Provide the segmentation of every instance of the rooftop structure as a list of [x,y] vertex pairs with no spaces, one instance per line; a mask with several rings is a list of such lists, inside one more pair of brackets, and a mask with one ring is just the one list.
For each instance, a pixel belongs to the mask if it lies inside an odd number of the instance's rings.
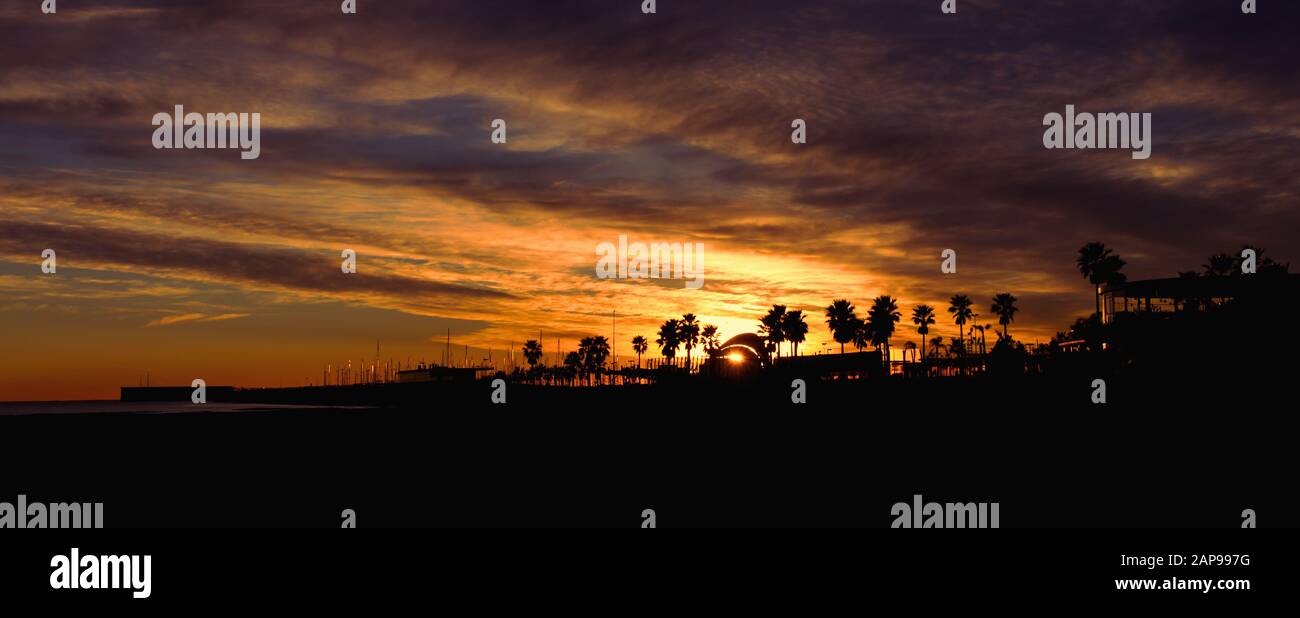
[[1102,321],[1108,324],[1121,314],[1170,314],[1202,311],[1238,299],[1261,299],[1285,295],[1295,295],[1300,289],[1300,274],[1253,274],[1234,276],[1196,276],[1132,281],[1109,285],[1103,290]]
[[494,371],[491,367],[453,367],[429,366],[415,369],[399,371],[397,377],[399,383],[434,382],[469,382],[492,375]]

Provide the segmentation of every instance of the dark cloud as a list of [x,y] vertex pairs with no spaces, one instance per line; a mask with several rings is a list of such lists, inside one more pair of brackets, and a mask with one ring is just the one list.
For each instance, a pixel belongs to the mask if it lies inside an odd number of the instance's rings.
[[218,280],[260,286],[271,286],[310,292],[325,292],[342,295],[374,294],[391,299],[409,298],[417,302],[423,297],[441,302],[464,300],[496,300],[513,298],[512,294],[499,290],[384,274],[369,274],[363,266],[354,274],[344,275],[339,268],[342,259],[336,254],[311,254],[297,250],[124,230],[35,223],[20,221],[0,221],[0,252],[11,257],[40,256],[44,248],[55,248],[62,265],[72,267],[115,265],[129,270],[134,267],[163,271],[189,273]]

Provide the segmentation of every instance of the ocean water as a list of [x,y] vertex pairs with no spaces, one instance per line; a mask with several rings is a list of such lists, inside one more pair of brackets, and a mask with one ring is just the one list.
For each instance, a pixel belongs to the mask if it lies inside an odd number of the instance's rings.
[[367,409],[360,407],[261,404],[237,403],[210,403],[199,405],[183,402],[127,402],[112,400],[102,401],[41,402],[0,402],[0,416],[13,415],[47,415],[70,414],[123,413],[148,414],[202,413],[223,413],[312,410]]

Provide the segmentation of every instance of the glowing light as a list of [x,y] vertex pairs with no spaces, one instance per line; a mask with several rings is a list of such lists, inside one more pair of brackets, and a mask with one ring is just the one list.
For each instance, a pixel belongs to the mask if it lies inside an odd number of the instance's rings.
[[731,362],[736,363],[740,363],[744,361],[744,356],[738,352],[733,352],[727,355],[727,359]]

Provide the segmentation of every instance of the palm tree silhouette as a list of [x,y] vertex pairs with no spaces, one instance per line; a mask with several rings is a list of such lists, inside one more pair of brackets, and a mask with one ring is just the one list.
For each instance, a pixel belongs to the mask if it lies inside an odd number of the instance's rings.
[[[1247,245],[1243,245],[1242,250],[1250,249],[1256,252],[1256,272],[1260,274],[1269,274],[1273,275],[1289,273],[1290,262],[1284,263],[1275,261],[1271,256],[1267,255],[1265,251],[1262,247]],[[1243,259],[1238,255],[1235,260],[1234,273],[1236,275],[1244,274],[1241,269]]]
[[1240,258],[1224,253],[1209,256],[1207,263],[1203,267],[1205,274],[1212,276],[1230,276],[1238,272],[1237,265]]
[[584,360],[589,368],[596,369],[604,368],[603,367],[610,354],[611,349],[608,340],[603,336],[596,336],[584,341],[588,341],[584,356]]
[[973,324],[971,329],[972,339],[972,346],[974,343],[974,332],[977,331],[980,333],[980,354],[985,355],[985,331],[986,325],[980,324]]
[[884,352],[884,361],[887,367],[891,359],[889,341],[895,330],[895,324],[902,318],[896,303],[889,295],[883,295],[875,298],[871,307],[868,312],[868,317],[867,321],[872,334],[872,342],[878,346],[883,346]]
[[715,354],[720,345],[718,333],[718,327],[714,325],[705,325],[701,331],[701,340],[707,354],[711,357]]
[[679,340],[683,345],[687,353],[687,361],[686,365],[689,370],[691,364],[691,351],[700,342],[700,325],[697,321],[696,316],[692,313],[687,313],[683,317],[679,324]]
[[522,349],[524,356],[530,367],[530,371],[534,367],[544,354],[541,344],[536,340],[530,339],[525,342]]
[[774,304],[770,310],[760,319],[759,332],[765,335],[767,342],[776,349],[777,358],[780,358],[780,343],[784,341],[783,321],[786,313],[786,306]]
[[1122,283],[1125,278],[1120,271],[1127,263],[1100,242],[1089,242],[1079,249],[1076,265],[1079,271],[1094,287],[1096,313],[1101,314],[1100,302],[1102,285],[1116,283]]
[[677,350],[680,345],[680,324],[678,320],[674,319],[669,319],[662,324],[659,330],[656,342],[661,348],[664,357],[668,359],[668,364],[672,367]]
[[[1207,263],[1203,267],[1206,275],[1215,276],[1239,276],[1245,274],[1242,270],[1244,260],[1239,252],[1235,254],[1221,253],[1210,256]],[[1259,274],[1284,274],[1289,273],[1289,263],[1281,263],[1268,256],[1262,247],[1248,245],[1242,245],[1242,250],[1250,249],[1256,253],[1255,272]],[[1195,273],[1189,274],[1196,277]]]
[[871,329],[870,323],[854,316],[851,327],[852,333],[852,343],[858,351],[862,350],[873,345],[874,335]]
[[578,346],[577,351],[579,362],[578,370],[579,370],[584,383],[588,382],[592,366],[591,359],[591,349],[594,341],[592,337],[585,337],[580,340]]
[[583,363],[581,356],[577,351],[569,351],[564,358],[564,364],[570,374],[576,376]]
[[826,323],[833,336],[834,341],[841,345],[841,353],[844,353],[844,345],[854,341],[858,326],[856,314],[853,306],[848,300],[836,300],[825,309]]
[[953,315],[954,321],[959,327],[959,335],[958,339],[962,344],[961,348],[964,350],[964,325],[975,317],[971,309],[973,304],[971,300],[968,296],[961,294],[957,294],[950,297],[950,306],[947,311]]
[[790,343],[792,356],[797,356],[798,346],[805,341],[809,327],[804,318],[802,310],[796,310],[785,313],[782,319],[781,328],[783,338]]
[[640,369],[641,365],[641,357],[648,349],[648,341],[642,336],[638,335],[633,337],[631,341],[633,349],[637,356],[637,368]]
[[925,304],[914,306],[912,317],[912,323],[918,326],[917,331],[921,336],[921,357],[925,358],[925,337],[929,332],[929,325],[935,324],[935,319],[934,308]]
[[943,336],[936,336],[930,339],[929,343],[932,350],[930,354],[937,357],[940,353],[943,346]]
[[964,355],[965,351],[965,347],[964,340],[959,338],[949,338],[950,343],[949,344],[948,355],[954,357],[959,357]]
[[584,359],[587,363],[588,367],[597,375],[598,381],[603,380],[602,376],[605,371],[605,365],[610,356],[611,351],[611,347],[607,338],[603,336],[594,336]]
[[1001,293],[992,298],[991,312],[999,316],[999,322],[1003,327],[1003,337],[1009,337],[1007,330],[1008,324],[1014,320],[1014,316],[1018,309],[1015,305],[1018,299],[1009,293]]

